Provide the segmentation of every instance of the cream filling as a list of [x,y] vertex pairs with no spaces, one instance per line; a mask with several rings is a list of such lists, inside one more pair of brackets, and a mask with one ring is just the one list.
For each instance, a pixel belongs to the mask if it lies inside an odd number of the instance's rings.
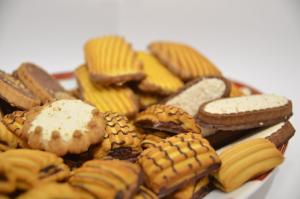
[[73,134],[75,130],[79,130],[84,133],[87,129],[87,125],[91,120],[93,116],[92,111],[96,108],[80,100],[58,100],[45,107],[36,117],[32,122],[29,132],[33,133],[36,127],[42,127],[42,140],[47,141],[51,140],[52,131],[56,131],[60,132],[60,137],[66,142],[72,139]]
[[284,97],[271,94],[262,94],[264,95],[259,95],[245,96],[232,98],[220,99],[207,104],[204,108],[204,111],[215,114],[227,114],[243,112],[250,111],[261,110],[265,109],[278,107],[286,105],[288,103],[288,99]]
[[212,100],[220,98],[224,93],[226,89],[226,85],[225,85],[224,81],[221,80],[217,78],[206,78],[193,85],[189,88],[188,88],[175,97],[168,101],[166,104],[176,106],[181,108],[191,115],[194,116],[197,112],[200,106],[201,105],[206,102]]

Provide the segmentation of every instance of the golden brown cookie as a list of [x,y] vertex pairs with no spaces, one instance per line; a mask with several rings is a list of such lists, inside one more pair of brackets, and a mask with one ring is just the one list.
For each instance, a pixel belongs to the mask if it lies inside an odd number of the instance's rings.
[[161,141],[162,141],[162,138],[156,135],[150,134],[146,134],[142,142],[141,141],[141,146],[144,150],[145,149],[155,146]]
[[221,73],[217,67],[208,60],[208,59],[193,48],[185,44],[173,42],[159,41],[155,42],[152,42],[148,47],[151,53],[155,55],[163,64],[167,66],[170,71],[174,74],[178,76],[185,81],[190,80],[196,77],[209,76],[209,75],[216,76],[221,76]]
[[115,36],[111,35],[97,38],[89,40],[85,45],[84,48],[85,57],[89,73],[92,81],[98,84],[103,85],[109,85],[114,84],[121,85],[126,82],[135,80],[135,81],[143,79],[145,75],[142,70],[143,68],[142,64],[137,60],[136,54],[129,43],[123,38],[119,36]]
[[21,131],[24,125],[26,118],[26,111],[16,111],[9,114],[5,115],[3,119],[2,120],[3,124],[12,132],[16,135],[16,136],[21,137]]
[[215,151],[209,144],[200,134],[192,133],[182,133],[163,140],[156,145],[143,151],[139,157],[138,162],[141,166],[146,178],[146,185],[154,191],[159,197],[163,197],[171,193],[180,189],[189,183],[191,183],[208,175],[220,167],[220,161]]
[[226,192],[230,192],[236,189],[249,180],[266,172],[278,166],[283,162],[284,158],[281,152],[277,149],[275,145],[266,139],[262,138],[258,138],[249,140],[239,143],[227,148],[221,152],[219,156],[221,160],[222,164],[220,168],[216,174],[214,174],[215,181],[215,185],[222,190]]
[[116,160],[92,160],[83,164],[83,166],[75,170],[69,181],[72,186],[83,190],[97,198],[113,199],[114,198],[122,198],[127,199],[132,197],[136,192],[141,182],[141,169],[135,164],[126,161]]
[[64,164],[62,159],[51,153],[41,151],[25,149],[14,149],[1,153],[0,154],[0,160],[1,164],[0,169],[0,175],[4,176],[3,180],[0,183],[0,192],[9,193],[15,190],[16,188],[26,190],[43,183],[63,180],[69,176],[69,171],[68,167]]
[[73,153],[77,154],[88,150],[89,146],[100,142],[103,138],[105,132],[104,128],[105,126],[102,114],[95,107],[80,100],[69,100],[65,99],[63,100],[58,100],[45,105],[31,110],[27,114],[27,118],[21,131],[21,137],[25,139],[30,147],[34,149],[42,149],[54,153],[59,156],[62,156],[68,153]]
[[157,105],[153,105],[149,107],[144,111],[140,113],[136,116],[135,123],[138,127],[146,129],[151,129],[173,133],[181,133],[185,132],[192,131],[196,133],[200,133],[200,130],[193,117],[180,108],[174,106],[168,105],[159,104]]
[[98,158],[100,159],[106,156],[110,156],[117,159],[128,159],[136,157],[142,150],[141,145],[141,141],[142,139],[140,135],[137,131],[134,125],[130,123],[126,117],[117,113],[109,112],[104,112],[105,128],[105,133],[103,141],[99,144],[94,151],[94,158]]
[[53,78],[53,77],[40,67],[32,63],[22,63],[19,67],[14,73],[15,76],[22,81],[23,84],[30,90],[44,103],[55,99],[56,97],[55,98],[56,93],[64,93],[66,92],[56,79]]
[[139,52],[137,57],[139,61],[143,63],[143,70],[144,72],[147,76],[139,83],[138,87],[141,91],[149,93],[154,93],[162,95],[168,95],[174,93],[183,86],[183,82],[177,77],[174,75],[168,70],[152,55],[148,53],[144,52]]
[[235,83],[231,83],[231,88],[230,97],[238,97],[246,95],[241,91],[241,90]]
[[139,189],[138,193],[132,198],[134,199],[158,199],[158,196],[149,189],[143,186],[142,185]]
[[11,106],[19,108],[25,110],[27,110],[31,108],[40,104],[40,100],[27,88],[25,86],[21,81],[6,73],[0,70],[0,98],[1,98],[10,104]]
[[97,107],[100,111],[104,112],[108,111],[117,112],[125,115],[129,117],[133,116],[137,113],[139,109],[138,104],[138,100],[130,88],[124,87],[95,87],[93,83],[89,79],[87,68],[83,65],[76,69],[75,74],[77,81],[79,85],[81,99],[90,103]]
[[135,90],[135,95],[137,96],[141,110],[142,109],[148,108],[147,107],[157,103],[163,98],[160,96],[147,93],[137,92]]

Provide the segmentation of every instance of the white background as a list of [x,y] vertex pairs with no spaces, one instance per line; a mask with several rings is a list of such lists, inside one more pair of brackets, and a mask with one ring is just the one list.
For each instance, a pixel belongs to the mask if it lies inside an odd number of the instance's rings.
[[[0,68],[7,71],[13,71],[22,61],[32,61],[46,68],[50,72],[70,71],[83,62],[82,46],[88,38],[106,34],[117,33],[123,35],[129,40],[133,42],[136,49],[145,49],[150,40],[165,39],[185,42],[197,48],[211,59],[227,76],[247,83],[265,92],[277,93],[291,98],[294,103],[294,116],[292,121],[296,128],[300,129],[299,111],[300,98],[299,94],[300,72],[300,0],[254,0],[250,1],[238,0],[209,0],[205,1],[197,0],[184,1],[168,0],[84,0],[53,0],[49,1],[41,0],[0,0]],[[286,160],[279,171],[266,198],[300,198],[299,180],[300,176],[300,136],[296,134],[289,144],[286,154]]]

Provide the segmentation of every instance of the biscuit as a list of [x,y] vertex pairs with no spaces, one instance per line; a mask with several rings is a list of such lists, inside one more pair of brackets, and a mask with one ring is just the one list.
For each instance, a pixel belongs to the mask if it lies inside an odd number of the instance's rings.
[[157,42],[152,42],[148,47],[151,53],[155,55],[172,73],[180,77],[182,80],[187,81],[199,77],[212,75],[215,76],[221,76],[221,73],[214,64],[210,62],[207,58],[191,47],[185,44],[178,43],[174,42],[159,41]]
[[83,164],[83,166],[75,170],[72,176],[70,177],[69,182],[72,186],[82,190],[94,196],[94,198],[104,198],[108,199],[119,198],[127,199],[132,197],[137,191],[138,187],[141,183],[141,169],[135,164],[126,161],[116,160],[92,160]]
[[180,189],[186,185],[204,177],[207,176],[214,171],[220,166],[220,161],[215,151],[209,144],[200,134],[193,133],[189,133],[179,134],[163,140],[156,145],[143,151],[139,157],[138,161],[145,175],[146,185],[160,197],[163,197],[175,191]]
[[196,133],[200,133],[200,130],[193,117],[180,108],[173,106],[169,105],[157,104],[158,105],[153,105],[149,107],[145,110],[137,115],[134,124],[140,128],[157,130],[159,131],[163,131],[176,134],[185,132],[192,131]]
[[25,149],[13,149],[2,153],[0,153],[0,160],[1,164],[0,173],[5,176],[0,183],[0,192],[8,193],[18,189],[26,190],[46,182],[50,182],[59,181],[63,180],[69,176],[69,171],[68,167],[64,164],[62,159],[51,153],[41,151]]
[[209,101],[225,97],[228,97],[231,89],[230,82],[224,78],[220,77],[215,77],[211,76],[207,77],[198,78],[188,83],[178,92],[164,100],[163,101],[164,104],[176,106],[181,108],[194,117],[198,111],[200,106],[204,103]]
[[81,99],[90,103],[97,107],[100,111],[104,112],[108,111],[117,112],[125,115],[129,117],[133,116],[137,113],[139,109],[138,104],[138,100],[130,88],[124,87],[98,87],[96,88],[90,80],[88,74],[87,68],[83,65],[76,69],[75,74],[79,87],[81,95]]
[[80,100],[69,100],[65,99],[52,102],[43,106],[30,110],[27,115],[27,118],[21,131],[21,137],[27,140],[29,146],[34,149],[42,149],[54,153],[59,156],[62,156],[68,153],[73,153],[77,154],[88,150],[89,146],[97,143],[101,141],[105,132],[104,128],[105,126],[102,115],[96,108]]
[[149,93],[135,92],[136,95],[138,99],[140,108],[143,109],[144,109],[150,106],[159,102],[162,98],[161,96],[150,94]]
[[6,73],[0,70],[0,98],[9,103],[11,106],[16,107],[20,109],[27,110],[31,108],[40,104],[40,100],[27,88],[25,86],[21,81]]
[[149,189],[143,186],[142,185],[139,189],[139,192],[132,198],[135,199],[158,199],[158,196],[155,194]]
[[66,92],[56,79],[53,78],[53,77],[40,67],[32,63],[22,63],[19,67],[14,73],[15,76],[22,81],[23,84],[30,90],[44,103],[55,99],[55,93],[60,92]]
[[239,143],[222,151],[219,156],[221,160],[222,164],[220,168],[214,176],[215,180],[215,186],[226,192],[230,192],[236,189],[246,182],[253,178],[262,174],[276,167],[282,163],[284,159],[282,153],[278,150],[274,144],[267,140],[263,138],[258,138]]
[[129,81],[138,81],[144,78],[143,67],[141,63],[137,60],[137,56],[129,43],[123,38],[119,36],[105,36],[89,40],[84,47],[85,58],[90,76],[92,81],[99,85],[109,85],[114,84],[121,85]]
[[242,92],[242,91],[235,83],[231,83],[231,91],[229,96],[232,97],[238,97],[246,95]]
[[142,142],[141,141],[141,146],[144,150],[145,149],[155,146],[161,141],[162,141],[162,138],[156,135],[150,134],[146,134]]
[[258,127],[269,126],[277,123],[282,121],[286,121],[292,114],[292,105],[291,101],[284,97],[271,94],[262,94],[260,95],[255,95],[220,99],[214,100],[210,102],[206,103],[201,106],[197,115],[197,121],[201,127],[207,128],[211,128],[219,130],[238,130],[249,129]]
[[94,158],[98,158],[100,159],[106,156],[109,156],[113,158],[120,159],[129,159],[135,157],[142,151],[141,144],[141,138],[134,125],[130,123],[126,117],[117,113],[109,112],[104,112],[105,129],[105,133],[103,141],[95,148],[94,153]]
[[26,111],[16,111],[9,114],[5,115],[2,120],[3,124],[12,132],[18,137],[21,137],[22,133],[21,131],[24,125],[26,118]]
[[169,95],[175,92],[183,86],[183,82],[177,77],[174,75],[162,65],[161,64],[155,57],[148,53],[144,52],[139,52],[137,57],[140,62],[143,63],[143,70],[146,75],[146,79],[145,77],[138,85],[138,87],[141,91],[149,93],[153,93],[163,95]]

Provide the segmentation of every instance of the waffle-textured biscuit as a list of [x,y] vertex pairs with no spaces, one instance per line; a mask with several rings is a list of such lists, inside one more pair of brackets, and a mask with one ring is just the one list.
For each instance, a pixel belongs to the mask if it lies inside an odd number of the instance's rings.
[[55,153],[60,156],[64,155],[69,152],[78,154],[88,150],[89,146],[97,143],[101,141],[105,132],[104,128],[105,126],[102,114],[94,107],[80,100],[58,100],[45,105],[31,110],[27,113],[27,118],[21,131],[21,137],[27,140],[28,144],[31,148],[44,150]]
[[211,63],[208,59],[193,48],[185,44],[170,42],[163,41],[161,42],[152,42],[148,47],[151,52],[165,65],[166,65],[171,72],[178,76],[185,81],[190,80],[196,77],[208,76],[209,75],[217,76],[221,76],[221,73],[214,64]]
[[10,149],[17,148],[22,148],[27,147],[26,143],[18,137],[15,135],[0,121],[0,152],[6,151]]
[[282,163],[284,159],[282,153],[278,150],[274,144],[267,140],[263,138],[258,138],[239,143],[222,151],[219,156],[221,160],[222,164],[220,168],[216,174],[214,174],[215,181],[215,185],[222,190],[226,192],[230,192],[236,189],[249,180],[266,172],[276,167]]
[[246,95],[242,92],[242,91],[235,83],[231,83],[231,91],[229,96],[232,97],[238,97]]
[[219,130],[236,130],[249,129],[257,127],[269,126],[277,123],[282,121],[286,121],[292,114],[292,105],[291,101],[284,97],[276,95],[270,94],[262,94],[260,95],[243,96],[239,97],[218,99],[204,104],[201,106],[197,115],[197,122],[203,127],[207,128],[211,128]]
[[12,192],[17,188],[26,190],[43,183],[55,181],[60,181],[64,179],[69,176],[69,171],[68,167],[64,164],[62,159],[51,153],[41,151],[25,149],[13,149],[2,153],[0,153],[0,160],[1,164],[0,169],[0,174],[5,177],[0,182],[0,192],[8,193]]
[[0,98],[1,98],[10,104],[11,106],[19,108],[25,110],[27,110],[31,108],[40,104],[40,100],[27,88],[25,86],[21,81],[6,73],[0,70]]
[[100,111],[104,112],[108,111],[117,112],[125,115],[130,117],[137,113],[139,109],[138,104],[138,100],[132,91],[132,90],[126,87],[95,87],[89,78],[87,68],[83,65],[76,69],[75,74],[79,87],[82,99],[92,104],[97,107]]
[[22,131],[21,131],[24,125],[26,118],[26,111],[16,111],[9,114],[5,115],[2,120],[2,121],[8,129],[16,135],[16,136],[21,137],[22,133]]
[[165,196],[183,187],[189,183],[191,183],[208,175],[220,167],[220,161],[215,151],[209,144],[200,134],[192,133],[183,133],[168,138],[160,142],[155,146],[149,148],[143,151],[140,156],[138,162],[141,166],[145,174],[147,186],[153,190],[160,197]]
[[127,199],[132,197],[136,192],[141,181],[141,169],[135,164],[126,161],[116,160],[92,160],[83,164],[83,166],[75,170],[69,181],[72,186],[83,190],[91,194],[96,198],[106,198],[104,199],[122,198]]
[[173,133],[181,133],[189,131],[192,131],[196,133],[200,133],[200,130],[193,117],[180,108],[173,106],[169,105],[157,104],[158,105],[153,105],[149,107],[144,111],[137,115],[135,120],[135,124],[139,127],[147,129],[151,129]]
[[101,85],[107,85],[116,84],[121,85],[129,81],[136,80],[140,80],[144,78],[143,68],[142,64],[138,60],[136,54],[129,43],[123,38],[119,36],[105,36],[98,38],[92,39],[87,42],[84,47],[85,57],[89,73],[92,80],[94,82]]
[[143,186],[142,185],[139,189],[139,192],[132,198],[135,199],[158,199],[158,196],[150,190],[147,188]]
[[53,78],[53,77],[40,67],[32,63],[22,63],[19,67],[14,73],[15,76],[22,81],[22,83],[38,97],[39,97],[42,102],[44,103],[55,99],[55,94],[57,93],[66,92],[62,86],[60,85],[58,81]]
[[163,101],[164,104],[176,106],[181,108],[194,117],[198,111],[200,106],[204,103],[209,101],[221,98],[228,97],[230,92],[231,88],[230,82],[226,79],[222,77],[207,76],[209,77],[204,77],[198,78],[188,83],[178,92],[164,100]]
[[105,128],[105,133],[103,141],[96,148],[94,152],[94,158],[98,158],[100,159],[106,156],[108,156],[119,159],[129,159],[135,157],[142,151],[141,144],[141,138],[134,125],[130,123],[126,117],[117,113],[109,112],[104,112]]
[[138,60],[142,62],[143,64],[143,70],[147,76],[139,83],[138,87],[141,91],[154,93],[162,95],[167,95],[171,94],[175,92],[183,86],[183,82],[177,77],[174,75],[168,70],[152,55],[148,53],[144,52],[139,52],[138,55]]

